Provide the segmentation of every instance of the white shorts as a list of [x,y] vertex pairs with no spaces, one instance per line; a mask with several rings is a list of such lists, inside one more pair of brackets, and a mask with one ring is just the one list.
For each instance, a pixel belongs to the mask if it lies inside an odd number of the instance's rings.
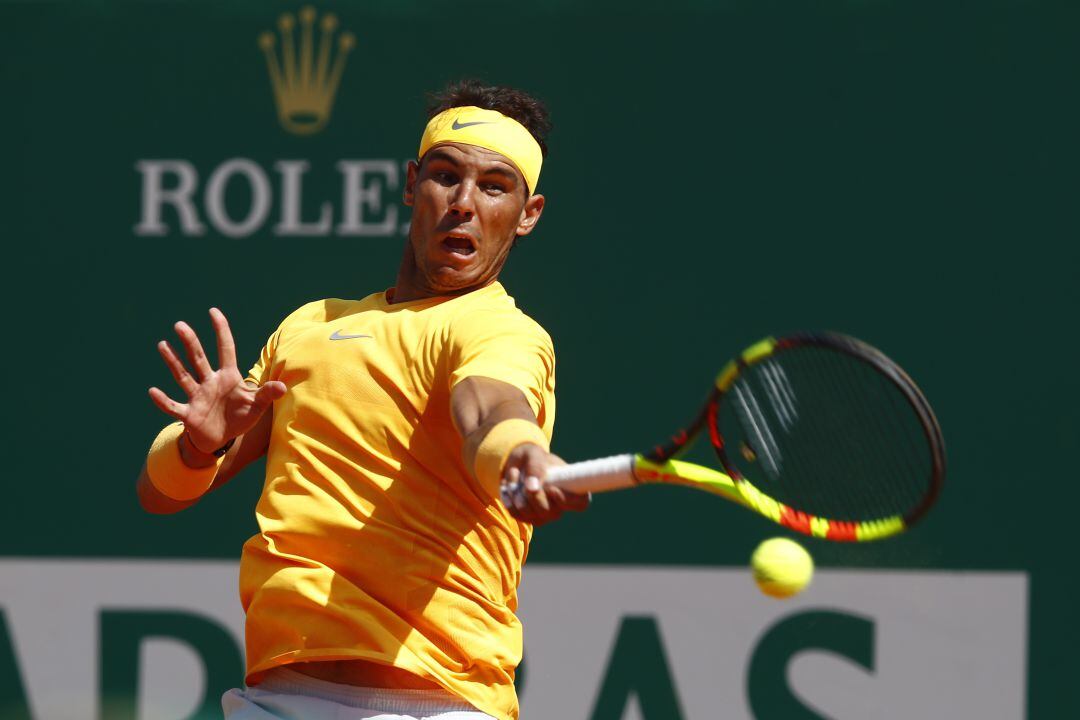
[[358,687],[319,680],[286,668],[278,668],[267,673],[260,685],[227,691],[221,699],[226,720],[496,720],[444,690],[393,690]]

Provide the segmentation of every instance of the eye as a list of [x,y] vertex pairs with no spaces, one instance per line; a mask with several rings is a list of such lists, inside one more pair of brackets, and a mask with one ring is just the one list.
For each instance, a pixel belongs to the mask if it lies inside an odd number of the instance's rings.
[[433,179],[440,184],[445,186],[453,184],[457,179],[455,175],[448,171],[436,171],[431,174]]
[[506,192],[506,188],[501,184],[493,182],[482,183],[482,188],[484,192],[490,195],[499,195]]

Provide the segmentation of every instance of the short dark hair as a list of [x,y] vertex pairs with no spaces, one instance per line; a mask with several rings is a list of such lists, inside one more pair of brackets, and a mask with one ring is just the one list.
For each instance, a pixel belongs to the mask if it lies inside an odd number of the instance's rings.
[[547,155],[546,137],[552,127],[547,107],[543,102],[520,90],[504,86],[487,85],[477,79],[466,79],[449,85],[441,91],[429,94],[428,119],[452,107],[474,106],[499,112],[515,120],[525,127],[539,144],[543,156]]

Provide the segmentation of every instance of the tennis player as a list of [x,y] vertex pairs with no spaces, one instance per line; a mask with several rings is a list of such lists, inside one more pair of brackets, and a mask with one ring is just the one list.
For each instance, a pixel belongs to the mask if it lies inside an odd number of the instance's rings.
[[[231,690],[222,698],[225,715],[233,720],[285,718],[518,718],[513,679],[523,652],[516,593],[533,526],[586,507],[588,500],[542,483],[548,468],[563,462],[548,451],[554,420],[554,353],[549,335],[518,308],[497,279],[517,238],[533,232],[546,202],[536,191],[550,123],[544,105],[521,91],[465,81],[437,95],[414,162],[409,163],[403,200],[414,212],[395,286],[359,300],[326,299],[303,305],[279,324],[246,377],[239,373],[229,323],[219,310],[211,309],[220,365],[215,370],[194,331],[182,321],[175,326],[191,367],[163,340],[157,347],[188,401],[179,403],[155,387],[149,393],[157,406],[175,419],[154,441],[137,486],[141,504],[149,512],[171,513],[189,506],[266,453],[266,480],[256,511],[260,532],[244,544],[240,573],[241,600],[246,612],[246,688]],[[529,490],[516,508],[503,506],[499,486],[521,479]]]

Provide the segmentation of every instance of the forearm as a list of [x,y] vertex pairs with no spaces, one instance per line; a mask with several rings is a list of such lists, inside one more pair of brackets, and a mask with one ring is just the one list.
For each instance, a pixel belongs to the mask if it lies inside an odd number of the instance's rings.
[[204,492],[193,498],[181,500],[171,497],[160,489],[151,478],[147,468],[148,463],[144,463],[136,484],[136,491],[141,506],[145,511],[156,514],[167,514],[174,513],[196,504],[202,496],[226,483],[246,466],[266,453],[269,444],[273,413],[269,410],[250,431],[240,436],[221,460],[210,454],[200,452],[189,443],[185,433],[176,439],[176,449],[184,466],[196,470],[218,465],[213,481]]
[[[538,429],[536,417],[523,392],[508,383],[480,376],[468,377],[456,385],[451,394],[451,412],[454,423],[463,440],[463,458],[470,469],[474,467],[476,452],[493,428],[509,420],[525,421]],[[535,433],[536,437],[542,437],[542,433]],[[542,442],[546,449],[546,439]]]
[[517,519],[537,525],[557,519],[566,510],[582,510],[588,506],[589,497],[569,494],[541,483],[549,467],[564,464],[562,460],[548,451],[548,438],[537,422],[532,409],[523,393],[511,385],[484,377],[470,377],[458,384],[451,395],[451,406],[455,424],[463,439],[463,460],[483,487],[497,497],[501,497],[504,485],[522,482],[524,490],[507,509]]
[[212,486],[223,459],[211,454],[201,452],[191,444],[182,423],[176,422],[164,427],[153,441],[137,485],[137,490],[141,503],[150,512],[174,512],[192,504]]
[[179,501],[169,497],[156,488],[150,478],[144,463],[137,480],[136,487],[137,498],[142,509],[150,514],[170,514],[178,512],[195,504],[198,500]]
[[[455,419],[463,439],[463,457],[468,467],[473,468],[476,460],[476,453],[493,428],[508,420],[521,420],[536,425],[536,419],[531,409],[520,392],[513,388],[513,393],[505,391],[500,395],[478,389],[474,386],[464,388],[464,397],[459,398]],[[461,383],[458,387],[467,386],[472,378]]]
[[464,438],[481,426],[490,425],[499,420],[518,417],[535,421],[535,416],[522,391],[515,387],[504,382],[484,377],[469,377],[457,384],[451,393],[451,410],[455,425]]

